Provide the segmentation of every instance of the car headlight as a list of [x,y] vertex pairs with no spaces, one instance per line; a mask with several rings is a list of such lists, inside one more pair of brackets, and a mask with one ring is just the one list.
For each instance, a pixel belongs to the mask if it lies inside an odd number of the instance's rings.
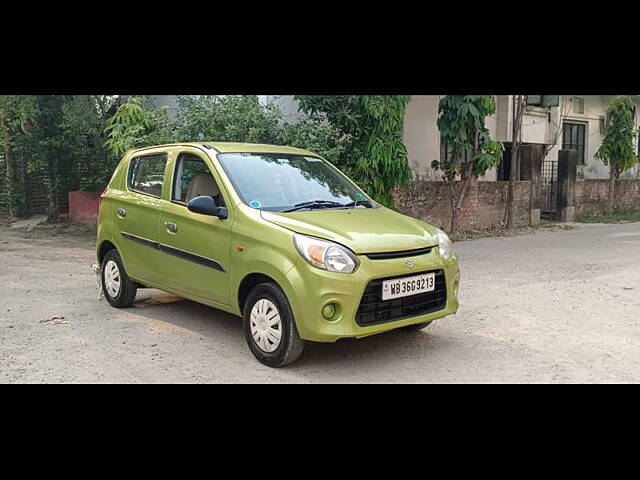
[[333,272],[344,273],[352,273],[357,269],[359,262],[353,253],[341,245],[316,238],[303,235],[294,234],[294,243],[298,251],[307,262],[311,265],[318,268]]
[[454,253],[453,249],[453,245],[449,237],[444,231],[438,230],[437,235],[439,242],[439,252],[441,256],[447,260],[453,257]]

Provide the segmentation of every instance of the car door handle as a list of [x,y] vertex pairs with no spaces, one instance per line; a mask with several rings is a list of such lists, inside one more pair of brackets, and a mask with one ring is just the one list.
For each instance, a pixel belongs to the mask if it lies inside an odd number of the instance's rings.
[[123,208],[119,208],[117,211],[117,213],[118,217],[122,218],[126,217],[126,210]]
[[169,222],[165,222],[165,224],[164,224],[167,230],[172,233],[177,233],[178,229],[178,227],[175,223]]

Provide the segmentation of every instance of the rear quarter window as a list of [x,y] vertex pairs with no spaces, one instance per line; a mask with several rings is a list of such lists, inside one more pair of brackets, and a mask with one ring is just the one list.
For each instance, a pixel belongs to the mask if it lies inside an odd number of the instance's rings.
[[164,177],[167,160],[167,154],[158,154],[139,157],[132,159],[130,165],[128,179],[128,189],[134,191],[156,197],[161,197],[164,185]]

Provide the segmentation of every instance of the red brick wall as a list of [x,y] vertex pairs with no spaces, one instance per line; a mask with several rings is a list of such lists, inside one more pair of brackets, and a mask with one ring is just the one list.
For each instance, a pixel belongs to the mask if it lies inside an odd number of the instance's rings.
[[84,192],[76,191],[68,193],[69,215],[71,220],[77,223],[90,225],[96,223],[98,213],[100,192]]
[[[443,182],[437,181],[415,180],[405,189],[394,193],[397,208],[403,213],[423,220],[445,230],[449,230],[451,214],[449,192],[447,185]],[[507,194],[508,182],[482,182],[472,182],[461,213],[461,230],[484,230],[500,226],[504,218],[505,204]],[[525,181],[516,182],[515,194],[516,210],[516,225],[529,225],[529,217],[530,181]]]
[[[576,215],[593,214],[603,213],[606,211],[609,192],[609,180],[584,180],[576,182],[575,193],[575,205]],[[620,180],[616,183],[615,196],[615,205],[617,209],[626,210],[640,210],[640,180]]]

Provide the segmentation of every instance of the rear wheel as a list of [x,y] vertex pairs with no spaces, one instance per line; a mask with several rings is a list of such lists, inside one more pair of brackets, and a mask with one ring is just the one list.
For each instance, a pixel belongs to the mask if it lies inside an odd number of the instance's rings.
[[304,348],[305,341],[300,339],[290,305],[284,293],[275,283],[263,283],[256,286],[249,295],[244,307],[244,330],[246,340],[251,351],[258,361],[269,367],[278,368],[294,362],[301,354]]
[[123,308],[131,306],[134,302],[137,291],[137,284],[130,279],[127,275],[117,250],[112,249],[104,256],[101,271],[102,289],[107,300],[114,308]]
[[410,325],[402,328],[405,330],[408,331],[419,331],[424,329],[431,325],[434,321],[430,321],[428,322]]

